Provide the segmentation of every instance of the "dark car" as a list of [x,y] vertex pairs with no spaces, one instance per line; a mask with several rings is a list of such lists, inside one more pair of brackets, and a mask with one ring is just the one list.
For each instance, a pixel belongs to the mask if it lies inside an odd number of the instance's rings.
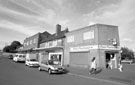
[[9,59],[13,59],[14,56],[10,54],[8,57]]

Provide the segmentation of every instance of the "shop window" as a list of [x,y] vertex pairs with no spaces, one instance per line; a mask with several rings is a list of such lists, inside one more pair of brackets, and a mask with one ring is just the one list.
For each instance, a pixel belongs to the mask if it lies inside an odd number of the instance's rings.
[[49,56],[49,60],[52,60],[54,64],[58,64],[61,65],[62,59],[62,54],[60,53],[50,53]]

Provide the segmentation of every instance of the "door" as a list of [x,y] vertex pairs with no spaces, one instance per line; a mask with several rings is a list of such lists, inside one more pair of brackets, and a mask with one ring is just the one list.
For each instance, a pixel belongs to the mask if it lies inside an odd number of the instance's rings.
[[110,69],[117,68],[117,66],[116,62],[117,64],[116,59],[116,53],[108,52],[104,55],[106,55],[106,63],[105,61],[106,65],[106,68],[112,68]]
[[42,61],[40,66],[41,68],[42,69],[46,70],[46,62],[44,61]]

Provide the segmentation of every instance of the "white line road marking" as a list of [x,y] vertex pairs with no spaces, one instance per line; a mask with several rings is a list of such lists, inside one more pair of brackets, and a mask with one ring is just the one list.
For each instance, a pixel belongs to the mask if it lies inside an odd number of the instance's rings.
[[127,85],[129,84],[120,83],[108,80],[101,79],[92,77],[85,76],[76,74],[70,73],[67,74],[72,75],[84,78],[96,80],[102,81],[106,82],[113,83],[120,85]]

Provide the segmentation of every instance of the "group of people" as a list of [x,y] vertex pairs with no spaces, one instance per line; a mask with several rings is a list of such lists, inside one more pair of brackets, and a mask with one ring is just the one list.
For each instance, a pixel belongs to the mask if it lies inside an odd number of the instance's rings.
[[[89,69],[89,71],[90,69],[89,74],[96,74],[97,67],[96,58],[97,57],[93,57],[91,61],[91,64]],[[121,59],[119,59],[118,68],[120,72],[123,72],[123,65],[121,63]],[[112,59],[111,59],[108,64],[109,68],[112,69]]]

